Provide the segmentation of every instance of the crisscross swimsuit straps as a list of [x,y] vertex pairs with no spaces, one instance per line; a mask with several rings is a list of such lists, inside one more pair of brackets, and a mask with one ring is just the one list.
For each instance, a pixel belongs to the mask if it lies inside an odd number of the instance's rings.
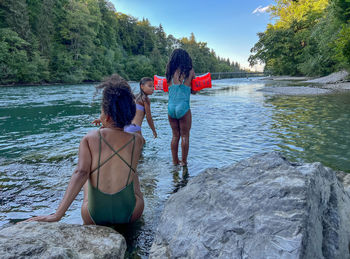
[[[100,139],[99,144],[99,151],[98,166],[91,173],[95,172],[97,169],[97,183],[96,188],[91,185],[90,180],[88,187],[88,209],[91,217],[96,225],[107,225],[120,224],[130,222],[130,220],[136,204],[133,181],[129,184],[128,184],[131,173],[131,171],[136,172],[132,167],[133,156],[135,144],[135,135],[124,145],[116,151],[102,136],[100,130],[98,130]],[[98,189],[100,168],[116,155],[130,168],[125,187],[121,190],[113,194],[104,193]],[[114,152],[104,162],[100,163],[101,153],[101,144],[102,140]],[[132,142],[133,144],[131,158],[131,165],[123,158],[118,153]]]

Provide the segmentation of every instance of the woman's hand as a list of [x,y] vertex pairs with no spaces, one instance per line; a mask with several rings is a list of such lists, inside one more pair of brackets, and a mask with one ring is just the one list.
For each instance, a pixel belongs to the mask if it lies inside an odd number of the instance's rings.
[[30,218],[22,222],[40,221],[43,222],[56,222],[60,220],[62,218],[60,217],[55,213],[55,214],[53,214],[45,216],[38,216]]

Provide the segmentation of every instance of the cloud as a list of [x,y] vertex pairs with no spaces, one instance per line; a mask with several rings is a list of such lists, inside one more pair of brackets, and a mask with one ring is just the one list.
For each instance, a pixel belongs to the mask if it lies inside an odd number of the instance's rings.
[[269,11],[271,7],[270,5],[263,7],[261,5],[255,9],[252,13],[253,14],[258,14],[265,13]]

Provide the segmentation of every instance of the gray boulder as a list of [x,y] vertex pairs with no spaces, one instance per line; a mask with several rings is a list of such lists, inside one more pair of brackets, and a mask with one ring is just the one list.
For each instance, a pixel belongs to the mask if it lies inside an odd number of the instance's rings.
[[188,185],[170,197],[164,208],[150,253],[150,258],[316,258],[349,258],[350,222],[350,198],[337,178],[335,172],[319,163],[301,164],[294,164],[289,162],[278,153],[272,152],[257,155],[231,166],[219,169],[209,169],[189,181]]
[[112,229],[107,227],[97,226],[86,226],[61,223],[28,222],[30,223],[22,223],[5,228],[0,231],[0,258],[124,258],[124,254],[126,250],[126,242],[123,236]]

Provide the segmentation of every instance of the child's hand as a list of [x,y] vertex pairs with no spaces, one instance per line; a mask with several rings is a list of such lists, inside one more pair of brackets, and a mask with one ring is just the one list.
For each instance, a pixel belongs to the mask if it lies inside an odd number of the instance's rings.
[[91,123],[94,124],[96,125],[94,126],[100,126],[102,122],[101,121],[100,119],[96,119]]
[[153,131],[154,138],[157,138],[157,132],[155,131]]

